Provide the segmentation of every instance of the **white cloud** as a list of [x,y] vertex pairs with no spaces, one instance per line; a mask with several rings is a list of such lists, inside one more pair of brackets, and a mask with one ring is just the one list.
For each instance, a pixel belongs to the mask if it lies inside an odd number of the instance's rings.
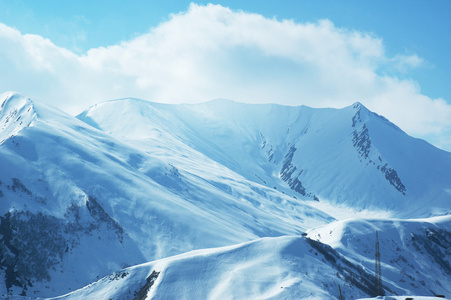
[[441,99],[433,99],[421,94],[417,83],[377,73],[389,63],[395,68],[407,72],[409,68],[423,65],[423,60],[416,55],[387,57],[381,39],[370,34],[337,28],[328,20],[302,24],[287,20],[268,19],[260,15],[236,11],[217,5],[200,6],[192,4],[187,12],[172,15],[168,21],[129,41],[107,47],[91,49],[84,55],[78,55],[54,45],[50,41],[35,35],[23,35],[15,29],[0,24],[0,90],[17,90],[73,113],[77,112],[98,101],[129,96],[167,103],[200,102],[216,98],[226,98],[253,103],[275,102],[290,105],[300,105],[341,107],[360,101],[378,113],[384,115],[409,133],[419,137],[426,137],[439,144],[443,134],[451,132],[451,106]]
[[404,73],[408,72],[409,70],[413,68],[417,68],[423,65],[424,65],[424,60],[416,55],[416,54],[412,55],[397,55],[392,59],[388,62],[392,67],[392,69],[399,72]]

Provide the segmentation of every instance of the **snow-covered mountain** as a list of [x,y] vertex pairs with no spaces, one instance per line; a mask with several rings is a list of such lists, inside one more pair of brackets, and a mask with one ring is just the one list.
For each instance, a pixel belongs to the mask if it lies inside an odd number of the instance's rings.
[[311,226],[329,223],[333,218],[323,212],[278,191],[249,181],[198,152],[193,151],[183,153],[189,156],[180,169],[174,161],[130,146],[64,113],[17,94],[4,94],[0,120],[1,136],[0,155],[1,237],[2,293],[53,296],[81,287],[120,268],[196,249],[229,245],[251,240],[261,237],[299,234]]
[[[249,293],[263,297],[297,297],[295,286],[312,287],[317,297],[336,296],[336,284],[342,285],[344,293],[357,297],[369,296],[370,282],[363,288],[341,273],[344,267],[355,276],[368,277],[371,273],[362,257],[373,259],[368,253],[355,256],[338,247],[335,251],[319,238],[306,239],[298,237],[308,229],[310,235],[344,215],[361,217],[366,215],[405,218],[445,215],[450,213],[451,154],[408,136],[394,125],[358,104],[340,110],[272,105],[251,105],[220,100],[194,105],[165,105],[133,99],[116,100],[97,104],[76,118],[16,93],[0,94],[0,295],[25,295],[33,297],[49,297],[65,294],[111,274],[100,281],[67,297],[83,297],[84,293],[112,293],[108,280],[125,285],[119,289],[133,294],[148,277],[161,296],[172,289],[191,291],[189,285],[212,276],[209,283],[198,289],[205,294],[241,298],[249,294],[239,287],[230,294],[221,290],[250,274],[261,272]],[[309,274],[318,268],[325,271],[311,278],[291,264],[294,260],[298,264],[307,264]],[[178,263],[188,271],[195,263],[203,275],[177,274]],[[392,291],[409,293],[418,290],[393,283]],[[433,252],[411,257],[425,261],[433,258]],[[129,276],[117,270],[150,261],[154,262],[127,269]],[[432,276],[429,269],[421,269],[422,278]],[[176,276],[188,276],[186,281],[173,282]],[[181,253],[213,247],[226,247],[197,252]],[[161,274],[150,276],[158,263]],[[273,266],[275,275],[268,274],[265,266]],[[443,225],[440,237],[450,233]],[[438,284],[428,291],[441,291]],[[230,277],[230,272],[240,274],[237,278]],[[307,256],[312,263],[301,260]],[[448,284],[442,277],[440,284]]]
[[303,197],[341,205],[360,210],[365,209],[387,211],[398,217],[426,217],[450,213],[451,192],[451,153],[436,148],[422,140],[412,138],[386,119],[370,111],[358,103],[343,109],[315,109],[303,106],[291,107],[276,105],[252,105],[223,100],[217,100],[197,105],[165,105],[133,99],[125,99],[97,104],[78,117],[84,121],[147,152],[166,157],[169,152],[175,160],[194,149],[248,179],[271,188],[276,188],[296,197]]

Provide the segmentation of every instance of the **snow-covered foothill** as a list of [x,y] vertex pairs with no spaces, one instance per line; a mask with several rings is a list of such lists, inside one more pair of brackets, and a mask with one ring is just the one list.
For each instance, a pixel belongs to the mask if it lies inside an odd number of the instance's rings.
[[194,251],[119,271],[104,278],[82,289],[56,299],[62,300],[71,299],[338,299],[340,285],[342,294],[348,299],[368,296],[372,289],[372,276],[360,267],[352,264],[329,247],[302,237],[281,237],[277,238],[265,238],[242,244],[227,247]]
[[[72,293],[56,298],[65,299],[194,299],[338,299],[340,291],[344,299],[431,299],[438,295],[449,295],[449,275],[446,279],[447,271],[434,264],[429,271],[430,278],[422,278],[424,269],[419,268],[417,283],[426,280],[424,286],[415,288],[415,280],[404,284],[392,280],[393,274],[405,274],[411,271],[403,264],[387,261],[389,247],[385,246],[390,225],[383,223],[369,224],[361,231],[366,232],[369,226],[378,227],[381,231],[381,246],[383,269],[383,282],[385,294],[390,296],[367,298],[374,295],[374,270],[367,262],[375,263],[370,256],[365,254],[369,238],[356,234],[352,244],[357,248],[363,250],[359,260],[345,248],[335,245],[336,249],[308,237],[293,237],[265,238],[237,245],[219,248],[194,251],[118,271],[90,285]],[[448,227],[450,218],[412,221],[399,225],[405,229],[421,228],[438,232],[440,227]],[[436,253],[438,257],[426,251],[418,236],[416,259],[422,262],[449,257],[449,253]],[[356,220],[343,224],[346,232],[356,230],[355,222],[364,222]],[[325,227],[315,231],[315,238],[323,231]],[[341,229],[334,225],[338,236]],[[341,239],[350,238],[345,233]],[[354,247],[350,247],[349,251],[355,251]],[[401,253],[393,253],[393,258]],[[403,254],[410,260],[409,254]],[[332,237],[333,232],[327,232]]]
[[433,218],[404,220],[398,219],[353,219],[337,221],[308,231],[308,237],[330,246],[353,262],[363,266],[367,270],[375,270],[375,256],[376,230],[378,234],[383,286],[392,286],[388,294],[407,295],[423,295],[427,296],[442,295],[451,295],[451,215]]

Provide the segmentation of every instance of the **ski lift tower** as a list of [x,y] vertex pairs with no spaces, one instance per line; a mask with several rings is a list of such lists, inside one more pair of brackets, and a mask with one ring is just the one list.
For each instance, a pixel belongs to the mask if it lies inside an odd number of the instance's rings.
[[376,235],[375,254],[375,296],[382,296],[383,294],[383,289],[381,277],[381,271],[380,256],[380,252],[378,235],[378,231],[376,231]]

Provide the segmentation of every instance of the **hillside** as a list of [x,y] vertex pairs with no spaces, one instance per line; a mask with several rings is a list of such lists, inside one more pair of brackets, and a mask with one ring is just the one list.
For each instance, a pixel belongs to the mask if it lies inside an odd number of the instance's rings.
[[[152,289],[158,289],[158,295],[172,295],[170,290],[193,292],[192,285],[201,293],[236,298],[252,296],[297,298],[305,292],[299,286],[312,290],[317,297],[336,297],[338,283],[352,297],[370,297],[373,256],[370,250],[373,232],[380,229],[386,250],[395,256],[383,257],[384,274],[390,292],[398,294],[448,294],[449,270],[449,254],[449,223],[451,179],[451,154],[409,136],[384,118],[369,111],[359,103],[342,109],[320,109],[271,105],[251,105],[222,100],[193,105],[165,105],[134,99],[127,99],[102,102],[85,111],[76,118],[40,102],[16,93],[0,94],[0,296],[54,297],[63,295],[99,280],[92,290],[84,288],[67,297],[82,297],[83,293],[133,293],[144,284],[156,265],[162,266]],[[140,275],[120,277],[123,289],[112,291],[108,278],[118,279],[129,266],[128,273]],[[192,271],[185,279],[175,280],[185,274],[169,266],[173,263]],[[239,284],[256,277],[250,291]],[[340,244],[348,231],[356,241]],[[343,232],[328,228],[342,223]],[[409,232],[416,240],[404,241]],[[359,282],[363,278],[369,282],[363,286]],[[317,268],[323,271],[311,278]],[[235,273],[240,274],[236,279],[229,276]],[[307,231],[310,238],[301,237]],[[328,231],[331,239],[324,239]]]
[[451,255],[451,217],[446,217],[408,221],[398,220],[361,220],[339,221],[310,231],[308,237],[293,237],[265,238],[242,244],[220,248],[199,250],[118,271],[84,288],[56,299],[242,299],[339,299],[339,286],[344,299],[356,299],[374,296],[374,252],[375,230],[379,230],[381,246],[382,280],[386,295],[405,295],[403,299],[413,295],[422,295],[414,299],[422,299],[426,296],[443,295],[450,295]]

